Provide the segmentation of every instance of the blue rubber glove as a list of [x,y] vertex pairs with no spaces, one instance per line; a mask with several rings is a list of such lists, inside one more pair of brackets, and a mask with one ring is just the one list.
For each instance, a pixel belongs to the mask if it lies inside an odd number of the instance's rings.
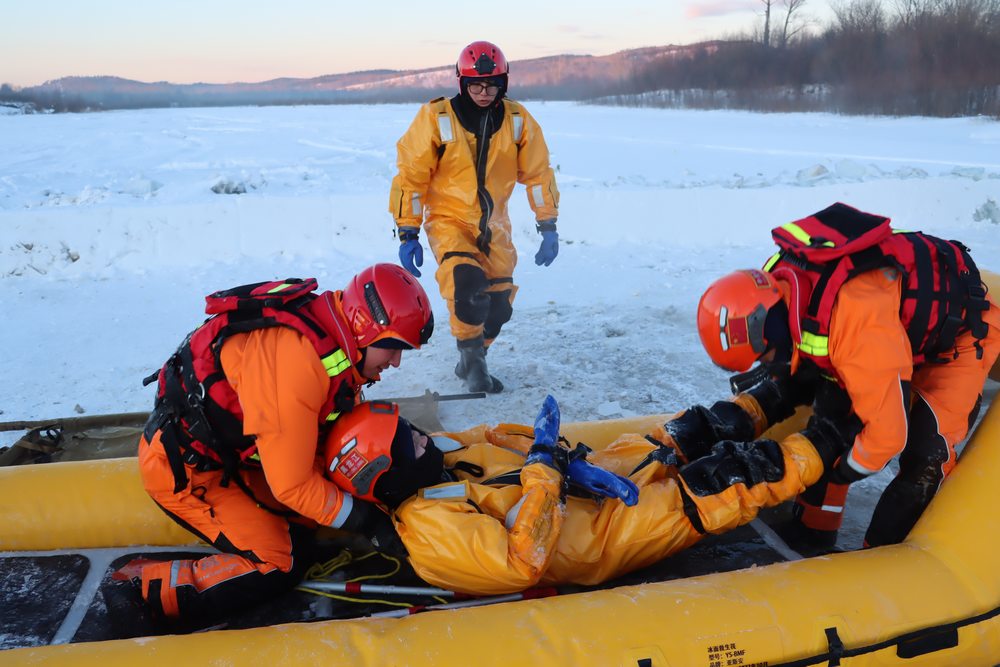
[[566,476],[570,483],[578,486],[590,492],[604,497],[620,499],[628,506],[633,506],[638,502],[639,490],[631,480],[594,465],[581,456],[571,459],[567,469]]
[[557,402],[551,395],[547,395],[542,404],[534,425],[534,432],[535,436],[534,443],[528,453],[526,464],[543,463],[551,467],[559,469],[554,459],[559,434],[560,420],[560,412]]
[[535,256],[535,264],[541,266],[549,266],[554,261],[558,254],[558,233],[556,229],[555,221],[548,221],[536,224],[536,227],[543,239]]
[[401,265],[414,276],[421,277],[421,272],[415,267],[422,266],[423,262],[423,250],[418,238],[419,229],[415,227],[399,227],[399,238],[401,242],[399,249],[399,256]]

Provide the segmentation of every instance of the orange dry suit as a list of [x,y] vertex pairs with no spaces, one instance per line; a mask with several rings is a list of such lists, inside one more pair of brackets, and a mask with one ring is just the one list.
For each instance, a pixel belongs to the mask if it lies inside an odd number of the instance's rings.
[[[833,420],[850,433],[851,447],[831,473],[796,500],[796,516],[812,535],[830,543],[841,525],[848,484],[881,470],[894,456],[900,455],[900,470],[878,502],[865,541],[870,546],[902,542],[956,462],[956,445],[965,438],[979,411],[984,382],[1000,351],[1000,309],[987,298],[976,267],[964,246],[917,232],[898,232],[889,228],[889,219],[839,204],[773,230],[781,251],[763,267],[776,277],[788,310],[793,346],[792,377],[779,383],[783,395],[767,405],[767,423],[772,424],[790,414],[793,406],[812,402],[815,415]],[[829,262],[823,253],[834,254]]]
[[342,528],[358,503],[323,476],[322,461],[316,459],[320,430],[341,411],[351,409],[363,380],[355,366],[362,359],[344,318],[340,292],[313,293],[315,280],[255,284],[209,295],[207,312],[213,316],[189,335],[160,372],[157,402],[139,445],[139,463],[144,486],[155,502],[172,518],[223,553],[195,560],[186,559],[147,565],[142,569],[142,594],[155,612],[171,617],[205,618],[273,595],[297,583],[311,561],[312,531],[318,524]]
[[596,584],[656,562],[699,541],[704,535],[724,532],[753,520],[759,509],[785,501],[816,482],[842,449],[839,439],[829,432],[808,428],[777,443],[771,440],[720,443],[704,458],[679,470],[671,438],[662,428],[650,436],[623,435],[605,449],[590,454],[589,462],[629,478],[639,487],[639,502],[632,508],[617,500],[563,494],[563,474],[543,463],[523,464],[534,439],[531,427],[502,425],[492,428],[482,426],[449,436],[464,446],[445,455],[445,464],[460,481],[425,488],[397,508],[394,518],[397,531],[409,553],[410,562],[419,577],[434,585],[471,594],[500,594],[522,590],[537,584]]
[[459,342],[483,337],[488,346],[511,316],[511,307],[517,288],[512,281],[516,259],[507,204],[516,182],[526,185],[528,200],[538,222],[556,221],[559,195],[541,127],[520,103],[504,98],[488,110],[467,112],[458,95],[450,101],[440,97],[422,106],[406,133],[397,143],[398,173],[392,181],[389,208],[398,227],[424,228],[438,265],[436,276],[440,291],[449,308],[451,331]]

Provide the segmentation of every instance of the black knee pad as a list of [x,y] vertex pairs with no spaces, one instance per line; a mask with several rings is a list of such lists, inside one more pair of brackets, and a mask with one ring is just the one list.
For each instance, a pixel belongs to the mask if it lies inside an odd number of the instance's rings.
[[480,325],[485,322],[490,310],[490,297],[485,291],[488,285],[485,273],[480,266],[469,264],[459,264],[453,269],[455,311],[455,315],[461,322],[472,325]]
[[510,300],[511,290],[506,290],[499,292],[489,292],[488,295],[490,300],[488,313],[484,325],[484,337],[487,339],[492,339],[497,337],[503,325],[511,319],[513,312]]

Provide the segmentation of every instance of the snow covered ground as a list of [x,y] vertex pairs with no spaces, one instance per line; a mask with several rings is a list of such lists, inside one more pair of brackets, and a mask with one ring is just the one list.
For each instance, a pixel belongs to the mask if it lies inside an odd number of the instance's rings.
[[[527,104],[545,131],[562,193],[559,258],[549,269],[532,263],[538,240],[522,188],[515,192],[511,210],[521,262],[514,278],[520,286],[513,319],[489,354],[490,367],[508,389],[487,399],[442,404],[442,421],[454,429],[485,421],[530,421],[546,392],[557,396],[567,421],[668,412],[726,395],[726,374],[712,367],[697,341],[693,311],[704,286],[733,268],[760,265],[772,252],[769,229],[839,201],[892,217],[896,226],[964,240],[982,267],[1000,271],[1000,123],[984,119],[867,118],[812,114],[763,114],[610,108],[538,102]],[[0,421],[147,410],[154,392],[139,380],[161,365],[183,336],[201,321],[204,294],[237,284],[293,276],[316,276],[324,287],[338,289],[362,265],[397,259],[386,198],[395,167],[395,143],[417,111],[414,105],[151,110],[71,115],[12,115],[0,117],[0,350]],[[429,252],[422,283],[434,299],[438,330],[427,348],[404,355],[403,366],[367,392],[370,398],[465,391],[452,372],[457,355],[434,279]],[[889,479],[885,472],[851,492],[874,494]]]

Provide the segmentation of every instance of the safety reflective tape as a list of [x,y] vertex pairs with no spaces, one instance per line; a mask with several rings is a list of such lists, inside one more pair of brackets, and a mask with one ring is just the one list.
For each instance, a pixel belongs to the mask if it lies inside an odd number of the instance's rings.
[[786,223],[782,228],[805,245],[809,245],[811,240],[810,236],[799,226],[793,223]]
[[729,347],[729,340],[726,331],[726,327],[728,319],[728,309],[724,306],[720,306],[719,324],[720,332],[720,343],[723,351],[728,351]]
[[536,185],[531,187],[531,191],[534,203],[537,206],[543,206],[545,203],[542,185]]
[[860,438],[856,438],[855,442],[849,454],[845,457],[844,457],[849,467],[856,472],[866,476],[870,476],[879,470],[870,470],[855,459],[855,454],[859,452],[862,456],[867,455],[860,441]]
[[447,143],[452,141],[453,139],[452,125],[450,117],[447,113],[440,113],[438,116],[438,121],[440,137],[442,143]]
[[353,508],[353,497],[347,493],[341,493],[342,502],[341,507],[337,514],[329,525],[333,528],[340,528],[345,523]]
[[341,413],[339,412],[332,412],[327,416],[325,421],[330,422],[334,421],[339,417]]
[[[798,225],[794,223],[787,223],[781,227],[804,245],[808,246],[812,245],[812,240],[810,235]],[[825,247],[835,247],[836,244],[830,241],[826,241],[821,244]]]
[[505,514],[505,526],[508,531],[512,529],[516,521],[517,516],[527,497],[528,496],[522,496],[520,500]]
[[838,513],[842,513],[844,508],[842,506],[822,505],[820,509],[825,512]]
[[341,348],[322,358],[321,360],[328,375],[332,377],[346,370],[351,364],[346,354]]
[[171,564],[169,579],[169,588],[174,589],[178,586],[178,579],[181,562],[180,560],[174,560]]
[[420,216],[422,212],[422,206],[419,193],[413,193],[411,196],[411,211],[414,216]]
[[512,116],[513,138],[515,143],[520,142],[523,133],[524,119],[519,113],[513,113]]
[[803,332],[802,336],[802,340],[799,345],[799,349],[807,354],[814,356],[828,356],[828,337],[814,334],[807,332]]
[[421,493],[424,498],[429,499],[449,499],[464,498],[466,495],[466,485],[463,483],[457,483],[455,484],[449,484],[439,485],[434,487],[422,489]]
[[461,442],[445,436],[439,435],[435,435],[434,439],[434,443],[438,449],[445,453],[462,449],[465,447]]
[[338,454],[334,456],[328,468],[329,472],[333,472],[339,464],[342,456],[353,450],[357,443],[357,438],[355,437],[345,445],[341,449]]
[[288,283],[283,283],[271,289],[266,293],[271,294],[278,292],[292,286]]
[[764,272],[770,271],[774,265],[780,258],[780,251],[774,254],[765,264],[763,268]]

